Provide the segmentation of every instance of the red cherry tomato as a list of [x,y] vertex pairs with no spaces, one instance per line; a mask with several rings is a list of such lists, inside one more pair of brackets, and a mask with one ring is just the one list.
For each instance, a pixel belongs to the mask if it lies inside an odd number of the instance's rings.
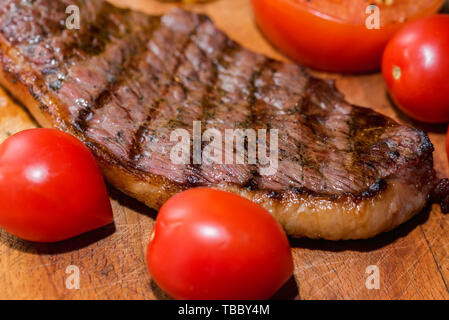
[[[378,1],[364,0],[251,0],[257,23],[268,39],[288,56],[298,62],[316,69],[335,72],[358,72],[371,71],[380,69],[382,53],[387,43],[395,33],[408,22],[436,13],[443,6],[444,0],[396,0],[389,3]],[[374,11],[367,11],[368,6],[374,4],[379,7],[380,29],[367,29],[367,21]]]
[[387,46],[383,57],[382,72],[391,95],[397,104],[406,114],[420,121],[434,123],[449,122],[449,15],[436,15],[418,21],[411,24],[399,31]]
[[0,145],[0,227],[12,234],[26,240],[38,242],[54,242],[64,240],[111,223],[113,219],[111,207],[103,178],[93,156],[85,145],[73,136],[54,129],[32,129],[20,132],[10,137]]
[[190,189],[175,196],[165,203],[159,212],[148,248],[147,263],[151,276],[158,285],[175,299],[268,299],[292,276],[293,264],[288,240],[282,228],[272,216],[265,209],[246,199],[231,193],[206,188]]

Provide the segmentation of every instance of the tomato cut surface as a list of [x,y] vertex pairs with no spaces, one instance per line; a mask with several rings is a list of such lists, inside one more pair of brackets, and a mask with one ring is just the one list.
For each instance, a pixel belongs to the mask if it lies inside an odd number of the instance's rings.
[[[288,56],[297,62],[301,63],[313,68],[333,72],[360,72],[376,70],[380,68],[382,52],[389,39],[403,26],[407,23],[422,17],[428,16],[438,11],[443,4],[444,0],[396,0],[387,5],[388,1],[342,0],[251,0],[255,13],[256,21],[269,40]],[[372,4],[376,4],[380,10],[380,29],[368,29],[365,22],[368,17],[367,7]]]

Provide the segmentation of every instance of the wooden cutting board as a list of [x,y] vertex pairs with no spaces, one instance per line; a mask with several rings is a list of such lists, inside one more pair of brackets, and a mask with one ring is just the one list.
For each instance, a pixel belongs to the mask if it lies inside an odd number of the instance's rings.
[[[0,230],[0,299],[164,299],[168,298],[151,280],[145,266],[145,252],[154,221],[157,213],[110,187],[110,193],[114,211],[115,224],[68,241],[55,244],[34,244],[19,240]],[[393,231],[370,240],[338,242],[316,241],[303,239],[291,241],[295,265],[295,275],[278,294],[275,298],[302,299],[449,299],[449,217],[442,214],[438,206],[428,208],[411,221]],[[218,0],[210,4],[190,6],[190,9],[205,12],[234,39],[252,49],[280,59],[286,59],[269,45],[257,29],[254,23],[248,0]],[[324,77],[337,78],[337,85],[351,103],[369,107],[403,122],[410,122],[407,118],[394,108],[388,98],[382,78],[379,74],[359,76],[319,75]],[[0,140],[17,131],[36,126],[27,113],[0,90]],[[425,126],[414,124],[428,132],[435,147],[435,165],[440,176],[449,176],[449,168],[445,150],[445,126]],[[161,13],[170,8],[172,4],[161,4],[151,0],[116,0],[113,2],[151,13]],[[376,265],[379,271],[379,289],[367,289],[366,282],[368,277],[367,266]],[[80,272],[80,289],[67,289],[66,280],[75,273],[69,266],[77,266]]]

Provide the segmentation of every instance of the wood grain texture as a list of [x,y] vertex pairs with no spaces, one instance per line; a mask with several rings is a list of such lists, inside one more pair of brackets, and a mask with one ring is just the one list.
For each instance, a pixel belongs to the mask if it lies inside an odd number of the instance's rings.
[[[111,188],[110,193],[114,211],[115,224],[64,242],[55,244],[34,244],[19,240],[0,230],[0,299],[164,299],[168,298],[152,281],[145,267],[145,253],[156,212]],[[393,231],[369,240],[340,242],[315,241],[304,239],[291,241],[295,264],[295,275],[275,297],[279,299],[289,298],[312,299],[449,299],[449,217],[442,214],[436,205],[428,208],[411,221]],[[198,6],[188,6],[189,9],[205,12],[234,39],[249,48],[279,59],[286,59],[268,44],[254,24],[248,0],[218,0],[210,4]],[[393,107],[387,95],[382,78],[379,74],[360,76],[319,75],[328,78],[337,78],[337,85],[351,103],[369,107],[403,122],[411,121]],[[13,133],[36,125],[23,110],[0,91],[0,140]],[[414,122],[417,127],[426,130],[435,146],[435,165],[440,176],[449,176],[449,168],[445,150],[445,126],[425,126]],[[173,5],[157,3],[153,0],[114,0],[116,4],[128,6],[150,13],[162,13]],[[66,268],[70,265],[77,265],[81,271],[80,290],[70,290],[66,288]],[[368,290],[365,285],[368,274],[364,273],[369,265],[378,265],[380,272],[380,290]]]

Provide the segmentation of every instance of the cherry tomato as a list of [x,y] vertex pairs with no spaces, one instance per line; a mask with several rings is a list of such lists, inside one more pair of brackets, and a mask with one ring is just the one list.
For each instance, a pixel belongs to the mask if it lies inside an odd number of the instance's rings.
[[405,113],[414,118],[421,121],[433,123],[445,122],[449,121],[449,33],[449,15],[436,15],[415,22],[407,26],[396,35],[387,46],[383,58],[382,70],[388,89],[396,103]]
[[288,240],[281,226],[265,209],[250,201],[232,193],[204,188],[199,188],[186,191],[175,196],[165,203],[159,212],[148,248],[147,257],[147,265],[154,281],[173,298],[180,299],[268,299],[292,276],[293,264]]
[[85,145],[73,136],[54,129],[30,129],[18,133],[10,137],[0,145],[0,227],[12,234],[23,239],[38,242],[54,242],[64,240],[80,234],[103,226],[112,222],[112,210],[103,178],[93,156]]
[[[396,0],[392,3],[379,4],[380,1],[364,0],[251,0],[254,10],[257,23],[269,40],[288,56],[297,62],[301,63],[313,68],[333,72],[358,72],[371,71],[380,69],[382,53],[388,41],[405,23],[437,12],[443,4],[444,0]],[[372,4],[376,4],[380,10],[380,29],[368,29],[366,21],[371,22],[369,18],[374,11],[367,12],[367,7]]]

